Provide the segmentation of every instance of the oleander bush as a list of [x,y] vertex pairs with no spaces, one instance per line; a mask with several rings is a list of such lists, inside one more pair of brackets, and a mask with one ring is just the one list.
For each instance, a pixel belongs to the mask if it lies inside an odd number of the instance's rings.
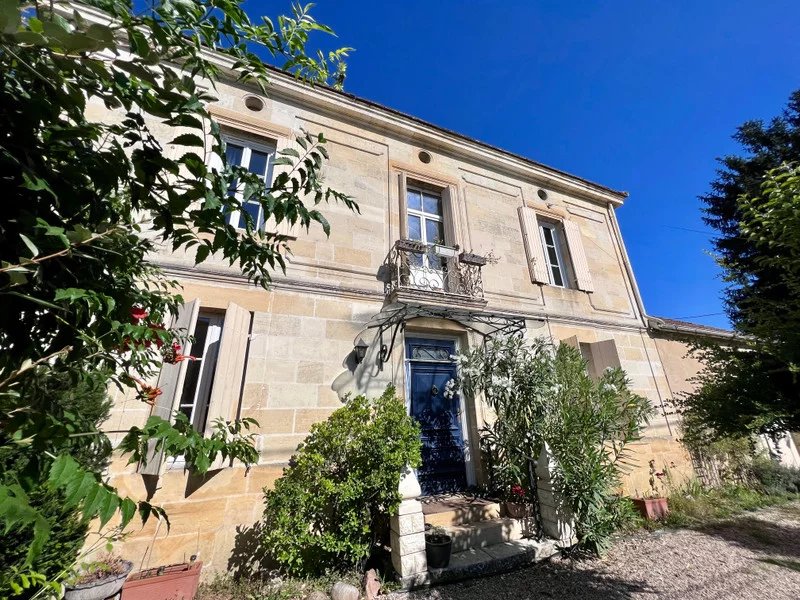
[[624,372],[620,369],[607,369],[597,381],[588,376],[585,362],[577,349],[565,344],[555,346],[543,339],[529,341],[514,336],[491,340],[458,358],[463,388],[470,394],[482,393],[498,417],[490,430],[493,461],[492,470],[503,485],[508,485],[510,477],[523,477],[529,492],[536,489],[535,462],[546,443],[555,462],[553,484],[565,499],[574,516],[579,548],[599,553],[604,551],[613,532],[630,521],[630,506],[618,495],[621,470],[626,461],[629,444],[638,439],[652,409],[649,400],[631,392]]
[[380,535],[381,521],[396,511],[401,499],[398,490],[399,480],[408,465],[415,467],[420,464],[420,432],[417,424],[407,413],[404,402],[396,397],[394,388],[390,386],[378,399],[369,399],[363,395],[347,399],[345,405],[333,413],[328,420],[315,425],[272,490],[265,490],[265,503],[263,545],[269,555],[288,573],[298,576],[314,576],[327,572],[359,568],[370,555]]

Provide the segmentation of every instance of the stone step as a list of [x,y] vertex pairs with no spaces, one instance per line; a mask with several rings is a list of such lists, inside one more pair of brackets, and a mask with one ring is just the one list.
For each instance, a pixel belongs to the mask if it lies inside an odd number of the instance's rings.
[[558,552],[556,545],[558,541],[550,539],[537,540],[529,539],[523,539],[452,553],[448,567],[441,569],[432,569],[426,572],[410,576],[400,581],[403,589],[412,589],[476,578],[511,571],[549,558]]
[[531,528],[535,525],[531,519],[497,518],[492,520],[475,522],[465,525],[448,526],[443,528],[453,539],[453,553],[460,552],[472,549],[483,548],[517,540],[535,533]]
[[499,503],[483,499],[450,498],[422,504],[425,518],[425,523],[434,526],[444,527],[465,525],[478,522],[494,520],[501,516],[501,507]]

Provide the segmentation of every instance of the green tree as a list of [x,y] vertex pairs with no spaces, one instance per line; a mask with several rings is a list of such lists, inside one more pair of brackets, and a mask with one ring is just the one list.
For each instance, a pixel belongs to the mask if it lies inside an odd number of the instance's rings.
[[800,428],[800,337],[798,304],[797,206],[796,170],[786,166],[800,164],[800,94],[800,89],[792,94],[784,113],[768,122],[750,121],[739,127],[733,138],[743,146],[744,154],[724,157],[710,193],[703,196],[706,223],[718,230],[715,248],[727,285],[724,298],[726,311],[741,339],[725,347],[707,345],[698,350],[707,367],[699,379],[700,389],[683,403],[696,437],[705,419],[709,434],[742,435]]
[[[744,265],[722,259],[721,263],[728,273],[736,273],[736,309],[740,316],[736,327],[748,336],[728,345],[710,345],[697,350],[706,366],[698,378],[698,389],[682,401],[685,435],[697,448],[709,444],[718,436],[740,436],[800,429],[800,256],[800,167],[786,165],[768,171],[762,178],[759,191],[755,195],[743,194],[737,200],[738,240],[749,248],[754,271],[748,274]],[[768,273],[772,285],[764,285],[763,273]]]
[[[0,529],[31,533],[24,564],[11,586],[16,591],[46,582],[31,570],[52,528],[30,495],[42,486],[64,495],[64,507],[78,510],[83,523],[97,516],[103,525],[118,511],[125,525],[137,511],[146,519],[156,508],[142,502],[138,506],[101,481],[101,461],[84,461],[87,449],[78,439],[94,437],[95,449],[108,444],[93,422],[47,403],[33,407],[36,390],[52,382],[67,381],[78,388],[87,377],[106,372],[104,384],[136,389],[143,402],[156,393],[144,383],[166,361],[174,361],[187,334],[164,327],[182,300],[150,259],[160,247],[191,253],[199,265],[213,254],[235,264],[254,282],[267,287],[272,269],[285,267],[286,238],[261,230],[245,210],[245,230],[230,226],[225,216],[249,201],[261,204],[265,217],[307,228],[316,224],[330,231],[318,205],[335,200],[357,211],[353,199],[324,185],[319,175],[327,154],[323,135],[300,134],[296,147],[283,150],[275,163],[284,166],[268,186],[248,170],[227,164],[224,141],[206,106],[214,100],[215,83],[225,77],[268,90],[270,70],[259,54],[310,85],[342,80],[346,49],[310,56],[305,47],[313,33],[332,33],[309,15],[308,7],[294,6],[291,15],[251,22],[240,0],[155,0],[139,11],[127,0],[34,3],[0,0],[0,177],[7,195],[0,225],[0,441],[5,449],[31,449],[24,475],[0,483]],[[151,439],[169,454],[185,454],[189,468],[202,472],[218,455],[251,463],[258,458],[247,430],[252,422],[217,423],[214,435],[205,440],[178,416],[174,424],[152,417],[145,427],[131,429],[122,447],[137,461]],[[90,104],[115,112],[116,119],[97,123],[86,116]],[[174,138],[160,141],[154,130],[174,131]],[[164,141],[182,149],[176,156],[165,153]]]

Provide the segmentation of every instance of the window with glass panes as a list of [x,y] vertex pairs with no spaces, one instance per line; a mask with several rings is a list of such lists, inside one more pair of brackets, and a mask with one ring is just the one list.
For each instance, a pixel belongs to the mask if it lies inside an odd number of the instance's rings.
[[563,259],[561,242],[559,229],[553,224],[547,223],[540,223],[539,227],[540,231],[540,235],[551,284],[555,286],[566,287],[566,281],[565,264]]
[[[407,187],[407,211],[408,239],[422,242],[428,245],[433,244],[444,244],[444,226],[441,194],[432,191]],[[441,259],[431,253],[423,255],[412,255],[412,259],[415,265],[438,269],[442,268]]]
[[[244,167],[249,171],[259,176],[267,185],[271,184],[273,164],[275,149],[269,145],[256,143],[252,141],[230,137],[226,137],[226,158],[229,164]],[[228,222],[235,227],[244,229],[246,224],[244,212],[248,213],[252,219],[257,229],[263,229],[265,220],[261,206],[258,202],[251,201],[243,203],[243,210],[231,212],[228,216]],[[243,186],[237,186],[235,182],[231,190],[241,202],[243,191]]]
[[198,316],[194,332],[194,341],[191,346],[191,354],[196,358],[188,363],[179,403],[179,410],[186,415],[194,428],[201,433],[205,430],[209,403],[213,382],[219,345],[224,319],[224,314],[201,311]]

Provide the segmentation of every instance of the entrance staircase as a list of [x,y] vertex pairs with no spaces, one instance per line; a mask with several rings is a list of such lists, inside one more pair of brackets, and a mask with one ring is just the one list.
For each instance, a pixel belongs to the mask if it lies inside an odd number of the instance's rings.
[[454,539],[450,565],[444,569],[429,569],[430,583],[441,583],[512,570],[547,558],[556,553],[556,541],[545,538],[537,540],[534,518],[512,518],[503,514],[500,503],[490,500],[460,496],[420,498],[426,527],[441,527]]

